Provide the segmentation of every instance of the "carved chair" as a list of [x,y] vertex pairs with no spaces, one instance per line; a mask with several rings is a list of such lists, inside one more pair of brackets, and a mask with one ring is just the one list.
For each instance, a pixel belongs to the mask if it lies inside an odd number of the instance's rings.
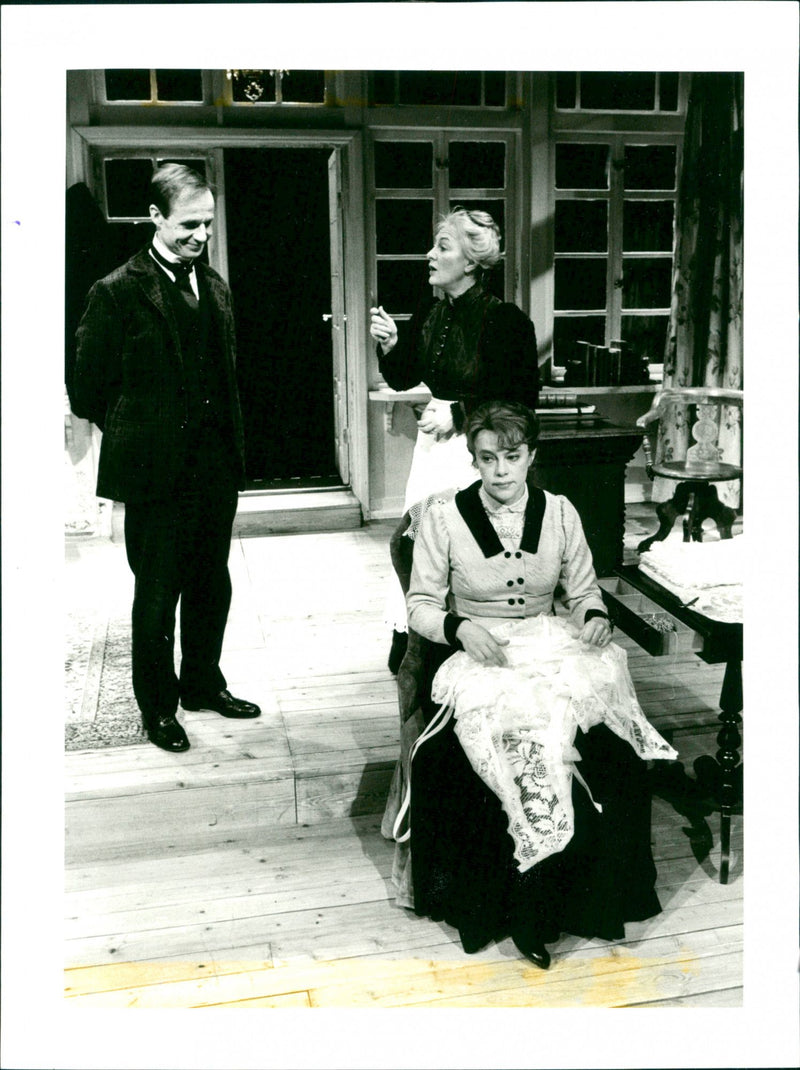
[[[737,515],[736,510],[720,502],[715,483],[741,479],[743,474],[741,462],[741,430],[743,410],[743,391],[718,388],[670,388],[656,393],[651,409],[636,421],[646,432],[643,442],[648,476],[652,479],[659,476],[679,481],[672,498],[655,506],[660,522],[657,532],[638,544],[638,553],[645,553],[655,541],[662,541],[668,536],[678,516],[683,515],[683,540],[702,542],[702,521],[708,517],[716,523],[721,538],[732,538],[731,526]],[[683,451],[682,445],[662,436],[661,453],[656,452],[657,430],[668,415],[678,432],[686,430],[695,442]],[[726,427],[733,432],[733,439],[738,442],[737,464],[723,460],[719,434]]]

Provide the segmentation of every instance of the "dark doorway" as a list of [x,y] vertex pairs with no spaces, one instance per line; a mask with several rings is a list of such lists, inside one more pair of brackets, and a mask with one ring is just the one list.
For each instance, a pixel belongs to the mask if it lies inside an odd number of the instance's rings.
[[322,316],[331,313],[331,275],[328,182],[329,149],[233,148],[224,150],[226,219],[229,273],[237,325],[238,372],[245,431],[248,489],[279,489],[289,487],[342,486],[336,464],[331,326]]

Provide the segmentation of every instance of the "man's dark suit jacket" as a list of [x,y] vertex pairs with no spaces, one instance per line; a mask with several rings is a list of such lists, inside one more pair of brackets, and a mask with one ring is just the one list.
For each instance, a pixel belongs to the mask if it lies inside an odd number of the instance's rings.
[[[187,393],[178,327],[167,286],[173,285],[145,249],[90,288],[85,312],[78,328],[76,366],[70,397],[73,413],[96,424],[103,432],[97,484],[97,496],[130,503],[166,499],[175,491],[185,460],[187,421]],[[238,467],[237,478],[239,489],[244,489],[244,454],[242,421],[235,370],[235,331],[230,290],[219,274],[202,262],[195,263],[201,289],[210,300],[212,330],[217,330],[228,397],[219,401],[229,412]]]

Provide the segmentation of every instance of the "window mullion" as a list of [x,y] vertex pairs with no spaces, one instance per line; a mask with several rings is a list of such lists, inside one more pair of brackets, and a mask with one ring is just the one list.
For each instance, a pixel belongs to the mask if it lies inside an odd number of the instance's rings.
[[622,249],[622,235],[624,188],[624,145],[621,139],[613,138],[610,145],[609,207],[608,212],[608,250],[606,335],[605,342],[607,346],[612,339],[619,338],[621,330],[623,266]]
[[216,214],[214,231],[209,250],[209,262],[227,281],[229,278],[228,247],[227,242],[227,202],[225,182],[224,152],[222,148],[212,148],[207,151],[206,158],[206,164],[208,172],[216,188]]
[[439,216],[447,213],[449,209],[450,186],[449,171],[449,140],[446,131],[438,131],[435,136],[434,141],[434,224]]

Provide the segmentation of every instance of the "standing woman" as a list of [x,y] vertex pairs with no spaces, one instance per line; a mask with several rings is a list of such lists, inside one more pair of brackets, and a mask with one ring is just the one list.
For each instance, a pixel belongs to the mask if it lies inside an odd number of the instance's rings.
[[[405,495],[404,514],[435,491],[468,486],[475,478],[464,434],[466,419],[477,406],[488,400],[516,401],[532,408],[537,404],[539,383],[536,336],[532,321],[514,304],[503,302],[484,288],[485,277],[501,258],[499,228],[488,213],[457,207],[443,217],[436,229],[434,245],[427,254],[430,284],[444,294],[421,324],[412,320],[406,333],[399,337],[396,322],[380,307],[371,309],[371,335],[378,344],[379,368],[389,386],[400,391],[425,383],[433,396],[418,418],[418,433]],[[390,668],[396,672],[404,650],[407,628],[405,601],[396,577],[387,614],[394,631]],[[419,518],[413,511],[407,535],[413,537]]]

